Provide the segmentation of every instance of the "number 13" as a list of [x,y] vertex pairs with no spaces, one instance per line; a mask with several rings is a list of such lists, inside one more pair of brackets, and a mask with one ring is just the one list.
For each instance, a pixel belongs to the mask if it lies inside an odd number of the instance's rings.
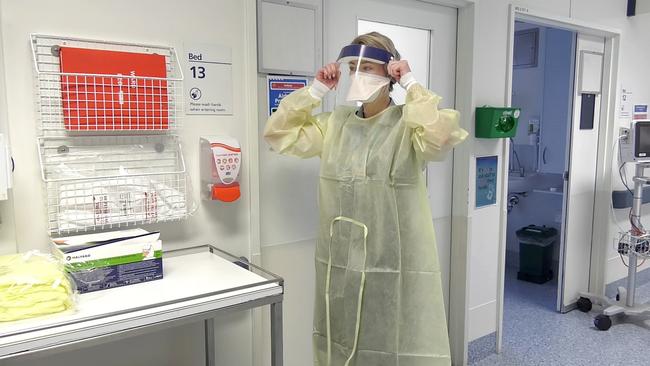
[[193,66],[190,68],[193,74],[193,78],[198,78],[200,79],[205,78],[205,68],[200,66],[198,67]]

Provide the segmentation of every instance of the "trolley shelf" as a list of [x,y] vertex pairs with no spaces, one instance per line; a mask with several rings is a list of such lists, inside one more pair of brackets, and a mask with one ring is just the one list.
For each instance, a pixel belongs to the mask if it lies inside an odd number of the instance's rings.
[[[0,324],[0,359],[12,358],[55,349],[65,349],[83,341],[89,344],[106,342],[121,336],[126,332],[141,330],[157,330],[193,321],[210,320],[223,311],[237,309],[242,310],[270,304],[275,327],[272,336],[276,358],[274,365],[280,366],[282,350],[281,304],[284,290],[282,278],[209,245],[165,252],[163,258],[165,275],[162,280],[149,282],[79,295],[77,308],[75,312]],[[206,335],[213,336],[207,327],[213,325],[211,321],[206,321]],[[214,345],[213,339],[206,339],[206,345]],[[205,351],[214,353],[214,348]]]

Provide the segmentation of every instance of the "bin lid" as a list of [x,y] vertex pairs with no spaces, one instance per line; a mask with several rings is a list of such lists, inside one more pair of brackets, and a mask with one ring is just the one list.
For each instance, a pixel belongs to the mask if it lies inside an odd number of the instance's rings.
[[516,231],[517,238],[521,241],[527,243],[542,245],[547,245],[553,242],[556,238],[558,234],[557,229],[550,227],[542,226],[530,225],[520,229]]

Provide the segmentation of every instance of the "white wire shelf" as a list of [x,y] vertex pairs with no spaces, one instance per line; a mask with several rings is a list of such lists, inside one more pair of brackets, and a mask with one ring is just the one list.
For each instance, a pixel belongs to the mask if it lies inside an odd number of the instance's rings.
[[139,224],[180,220],[189,216],[196,209],[191,190],[191,183],[187,174],[178,137],[173,135],[152,135],[148,136],[100,136],[48,138],[38,138],[38,144],[42,178],[44,182],[47,208],[48,231],[52,234],[62,234],[102,229],[110,229]]
[[614,248],[619,254],[627,256],[634,255],[645,258],[650,258],[650,234],[633,235],[629,232],[619,232],[619,236],[617,240],[614,241]]
[[[37,85],[37,105],[40,118],[41,136],[63,136],[71,132],[122,131],[165,131],[178,129],[181,125],[183,110],[183,75],[175,49],[170,47],[111,42],[33,34],[30,38]],[[153,61],[157,66],[158,76],[140,76],[130,68],[122,73],[85,73],[65,71],[61,62],[63,54],[71,54],[80,50],[82,57],[88,57],[87,53],[96,51],[113,54],[121,53],[119,57],[135,57],[149,62]]]

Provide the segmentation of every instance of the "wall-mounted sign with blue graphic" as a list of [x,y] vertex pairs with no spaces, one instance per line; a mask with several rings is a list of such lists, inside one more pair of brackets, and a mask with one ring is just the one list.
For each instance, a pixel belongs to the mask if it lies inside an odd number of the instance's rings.
[[269,116],[276,111],[282,99],[292,92],[304,87],[308,84],[308,78],[279,76],[269,75],[267,78],[268,102],[269,108],[268,114]]
[[489,156],[485,157],[476,157],[476,208],[488,206],[496,204],[497,188],[497,180],[498,156]]
[[633,119],[636,120],[644,120],[648,119],[648,105],[646,104],[639,104],[634,106],[634,114]]

